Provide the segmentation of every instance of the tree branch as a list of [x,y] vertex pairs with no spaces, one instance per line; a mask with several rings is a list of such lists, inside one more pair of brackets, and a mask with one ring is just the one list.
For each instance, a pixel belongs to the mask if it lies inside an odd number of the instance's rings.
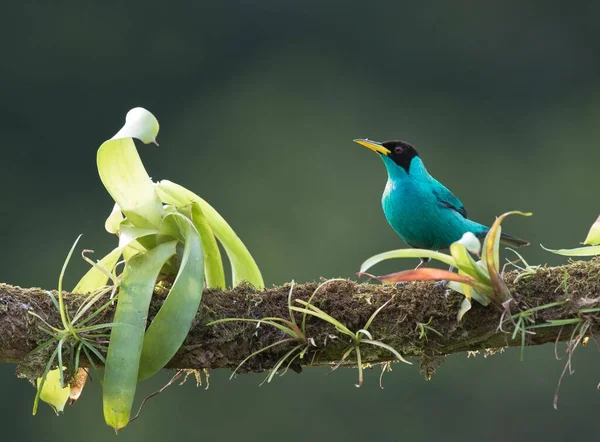
[[[363,328],[374,311],[393,297],[377,316],[369,329],[375,339],[390,345],[403,355],[420,357],[422,368],[429,377],[442,356],[453,353],[521,345],[520,333],[512,340],[513,322],[505,322],[503,331],[499,330],[502,311],[494,306],[483,307],[475,303],[459,324],[456,319],[462,296],[453,292],[445,298],[444,289],[423,281],[399,287],[377,285],[344,280],[325,283],[311,302],[353,331]],[[201,306],[188,337],[167,367],[193,369],[234,368],[251,353],[287,337],[283,332],[269,325],[240,322],[230,322],[209,326],[204,325],[211,320],[234,317],[257,319],[268,317],[289,318],[287,300],[291,285],[287,285],[259,291],[249,286],[241,286],[225,291],[213,289],[205,290]],[[516,272],[506,273],[505,279],[515,302],[513,311],[522,311],[558,301],[566,301],[559,306],[542,309],[530,315],[537,325],[552,320],[576,318],[589,322],[588,334],[594,334],[598,317],[596,313],[577,314],[580,310],[600,307],[600,259],[551,268],[542,268],[533,276],[514,282]],[[0,283],[0,362],[20,362],[18,373],[31,379],[41,372],[44,361],[25,356],[49,337],[39,329],[41,321],[28,313],[32,310],[51,324],[60,324],[59,314],[46,293],[38,288],[25,289]],[[291,368],[299,372],[301,365],[328,365],[339,360],[352,341],[329,324],[317,318],[307,317],[306,336],[313,343],[302,360],[297,358]],[[295,343],[276,346],[247,361],[242,370],[257,372],[270,369]],[[560,331],[561,327],[540,328],[526,335],[526,345],[538,345],[570,338],[573,324]],[[394,359],[386,349],[365,344],[361,348],[362,361],[374,363]],[[317,287],[317,283],[294,285],[292,298],[307,300]],[[166,290],[157,287],[150,309],[150,321],[162,304]],[[73,313],[82,302],[83,296],[65,293],[65,302]],[[105,311],[99,322],[110,322],[114,313],[113,306]],[[296,314],[296,321],[301,322],[301,314]],[[432,329],[419,327],[425,324]],[[355,362],[351,356],[347,362]]]

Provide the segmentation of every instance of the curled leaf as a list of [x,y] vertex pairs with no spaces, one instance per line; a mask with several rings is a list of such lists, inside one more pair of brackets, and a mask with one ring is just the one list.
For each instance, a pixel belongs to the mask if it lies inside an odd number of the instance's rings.
[[501,222],[508,216],[514,214],[525,216],[531,216],[531,213],[527,213],[518,211],[512,211],[503,214],[496,219],[492,225],[484,241],[484,255],[481,260],[487,264],[488,273],[494,289],[496,303],[501,304],[506,301],[512,299],[512,297],[506,285],[499,272],[499,246],[501,234]]
[[147,110],[141,107],[137,107],[130,110],[126,115],[126,120],[124,126],[111,138],[114,140],[124,138],[136,138],[147,144],[152,143],[157,144],[156,140],[159,130],[159,123],[155,116]]
[[[61,373],[62,369],[56,368],[48,372],[46,378],[39,396],[40,399],[50,405],[57,415],[65,410],[64,408],[70,395],[70,388],[68,385],[63,387],[61,385]],[[42,378],[37,378],[37,387],[40,388]]]
[[585,245],[596,245],[600,244],[600,215],[593,224],[590,229],[584,242]]
[[469,252],[476,255],[479,255],[481,248],[481,243],[479,239],[471,232],[466,232],[457,243],[463,245],[467,250]]
[[462,272],[470,276],[485,285],[491,286],[491,282],[486,270],[473,259],[464,245],[460,241],[452,244],[449,249],[452,256],[456,262],[456,267]]
[[74,404],[79,398],[86,383],[88,377],[88,373],[86,369],[79,368],[74,376],[72,381],[70,384],[70,405]]
[[465,297],[462,302],[458,312],[457,315],[457,321],[460,322],[463,317],[466,313],[468,311],[471,309],[472,305],[469,298]]
[[112,210],[110,214],[107,218],[105,222],[105,229],[110,233],[115,234],[119,234],[119,226],[121,222],[122,222],[124,218],[118,204],[115,203]]

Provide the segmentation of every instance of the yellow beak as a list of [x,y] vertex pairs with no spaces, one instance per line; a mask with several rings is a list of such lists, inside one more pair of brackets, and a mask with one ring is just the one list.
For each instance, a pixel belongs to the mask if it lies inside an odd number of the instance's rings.
[[391,152],[380,143],[371,140],[365,139],[356,139],[352,141],[363,146],[364,146],[375,152],[380,153],[384,155],[387,155]]

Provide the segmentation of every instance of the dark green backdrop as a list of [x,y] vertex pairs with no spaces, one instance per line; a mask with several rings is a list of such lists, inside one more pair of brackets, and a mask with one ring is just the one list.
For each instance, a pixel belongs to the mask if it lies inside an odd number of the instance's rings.
[[[533,242],[523,253],[532,263],[565,263],[538,246],[571,247],[580,242],[599,211],[598,184],[600,97],[598,18],[600,2],[398,2],[199,1],[182,4],[149,0],[110,5],[106,2],[15,2],[3,5],[0,21],[0,100],[2,201],[0,281],[27,286],[54,287],[65,255],[78,233],[84,233],[82,244],[100,254],[112,248],[116,241],[102,229],[112,204],[95,171],[95,149],[121,126],[126,111],[135,105],[148,108],[161,120],[160,147],[139,147],[148,169],[155,179],[168,178],[186,185],[213,203],[245,241],[262,268],[267,284],[340,276],[352,277],[364,258],[403,245],[386,223],[378,203],[385,180],[384,167],[374,154],[350,142],[354,137],[401,138],[416,144],[431,172],[462,198],[472,218],[489,223],[494,216],[511,209],[533,210],[534,218],[507,220],[508,230]],[[555,360],[552,346],[530,349],[523,364],[514,350],[486,359],[457,355],[447,359],[431,382],[424,382],[415,366],[397,365],[385,378],[385,390],[378,389],[378,370],[368,371],[364,388],[354,388],[356,369],[340,370],[326,377],[327,369],[308,369],[259,388],[262,376],[242,376],[228,382],[228,371],[214,371],[209,391],[186,386],[173,388],[148,404],[142,417],[119,436],[119,440],[293,441],[502,440],[592,438],[597,431],[594,416],[600,400],[597,347],[591,345],[575,354],[575,375],[564,379],[558,412],[552,409],[552,396],[564,362]],[[14,365],[1,365],[0,439],[8,441],[112,441],[112,432],[103,422],[98,381],[85,391],[81,401],[58,419],[45,405],[35,418],[30,415],[34,389],[25,381],[13,378]],[[167,373],[141,386],[142,393],[150,393],[169,378]],[[86,267],[79,261],[68,270],[71,285]]]

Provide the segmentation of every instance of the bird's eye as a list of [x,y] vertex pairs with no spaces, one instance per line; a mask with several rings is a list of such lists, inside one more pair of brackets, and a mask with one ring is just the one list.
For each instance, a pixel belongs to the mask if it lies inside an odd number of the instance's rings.
[[404,148],[400,146],[396,146],[398,147],[395,147],[394,152],[396,154],[402,154],[404,152]]

